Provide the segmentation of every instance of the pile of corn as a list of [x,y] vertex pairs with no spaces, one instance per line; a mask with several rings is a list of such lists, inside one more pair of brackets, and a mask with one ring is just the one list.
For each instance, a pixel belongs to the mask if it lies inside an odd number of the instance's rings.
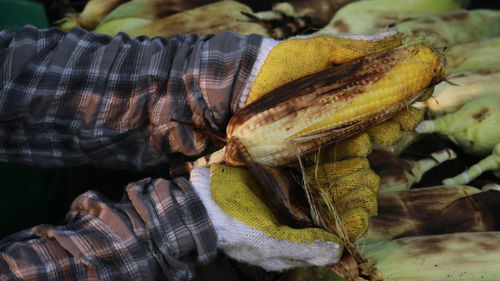
[[[434,186],[410,190],[412,184],[419,181],[423,173],[440,163],[457,157],[449,150],[433,154],[430,158],[417,161],[404,160],[386,151],[378,151],[369,156],[371,166],[381,177],[378,217],[373,217],[368,235],[359,242],[358,247],[365,257],[375,259],[383,280],[500,280],[500,246],[500,215],[498,211],[500,204],[499,179],[484,188],[462,185]],[[414,105],[426,110],[428,119],[445,117],[442,129],[436,128],[442,135],[459,145],[466,153],[482,156],[494,153],[472,167],[464,177],[472,179],[488,169],[500,174],[500,83],[500,10],[464,10],[468,4],[464,1],[406,1],[373,0],[356,2],[346,6],[334,15],[330,23],[319,32],[333,33],[371,33],[382,26],[392,26],[407,35],[407,42],[429,43],[445,55],[445,81],[436,85],[432,98]],[[301,269],[289,273],[286,280],[344,280],[324,270]],[[459,127],[474,124],[471,129],[455,132],[451,127]],[[343,276],[347,280],[356,280],[357,277]],[[479,118],[478,112],[488,112]]]
[[252,9],[241,3],[234,1],[196,0],[133,0],[129,1],[117,0],[90,0],[81,13],[74,15],[69,15],[60,26],[64,31],[77,26],[103,34],[114,35],[120,32],[124,32],[134,36],[144,36],[154,37],[158,36],[166,38],[182,34],[211,34],[226,31],[231,31],[243,34],[249,34],[254,33],[269,36],[268,30],[262,25],[251,20],[246,14],[252,14]]
[[[91,0],[80,14],[69,16],[61,27],[67,29],[76,26],[111,35],[124,31],[132,35],[162,36],[166,38],[185,33],[209,34],[224,31],[233,31],[242,34],[256,33],[268,36],[274,34],[262,19],[270,19],[283,14],[296,18],[310,16],[314,27],[324,27],[317,33],[350,34],[370,34],[386,26],[394,27],[406,36],[406,47],[366,57],[310,77],[302,78],[275,90],[261,100],[253,103],[236,114],[228,126],[228,143],[221,157],[228,163],[239,165],[250,162],[272,166],[279,166],[295,161],[298,153],[308,153],[322,144],[338,140],[384,120],[414,101],[428,88],[434,86],[444,74],[445,79],[434,87],[433,98],[413,105],[425,110],[430,119],[480,105],[472,104],[481,98],[489,98],[480,104],[497,102],[500,92],[500,10],[467,10],[470,0],[429,0],[295,1],[275,6],[275,11],[256,13],[248,6],[236,1],[191,0],[187,1],[163,0]],[[410,190],[413,183],[418,182],[425,172],[443,162],[455,158],[455,153],[448,149],[418,161],[405,160],[386,151],[378,151],[369,156],[371,166],[381,177],[379,200],[379,214],[373,219],[367,236],[359,242],[358,249],[364,256],[375,260],[382,276],[372,276],[370,280],[500,280],[500,208],[500,192],[491,187],[484,191],[472,186],[436,186]],[[449,137],[468,151],[472,146],[493,149],[492,145],[500,143],[500,123],[500,108],[493,112],[487,124],[490,128],[474,134],[466,132]],[[320,269],[298,269],[285,274],[280,280],[361,280],[357,271],[339,278],[326,266]],[[436,53],[445,56],[444,71]],[[474,116],[462,115],[464,122]],[[354,83],[363,77],[365,83]],[[500,170],[500,160],[495,169]]]

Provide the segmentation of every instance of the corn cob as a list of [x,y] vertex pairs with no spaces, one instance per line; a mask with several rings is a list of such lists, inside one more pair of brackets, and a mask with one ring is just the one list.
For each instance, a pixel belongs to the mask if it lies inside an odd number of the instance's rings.
[[498,67],[500,64],[500,37],[496,37],[494,38],[490,38],[452,46],[446,50],[445,57],[446,61],[445,72],[449,74],[482,69],[488,69]]
[[396,155],[388,151],[382,150],[375,150],[367,156],[371,168],[380,178],[379,194],[383,194],[389,192],[407,190],[415,183],[419,182],[423,175],[429,170],[446,161],[456,158],[456,155],[454,151],[450,149],[445,149],[432,153],[430,158],[427,158],[416,161],[401,159]]
[[457,111],[434,120],[427,120],[422,122],[417,126],[416,131],[420,133],[430,133],[437,132],[445,135],[451,140],[462,147],[466,152],[477,155],[485,155],[489,154],[500,140],[500,130],[498,130],[498,126],[500,118],[500,94],[482,97],[469,102]]
[[273,11],[280,11],[292,16],[302,16],[306,15],[310,17],[312,21],[312,27],[319,28],[323,27],[328,24],[334,14],[342,7],[356,0],[338,0],[334,1],[328,0],[303,1],[299,0],[292,0],[290,1],[277,3],[273,5]]
[[[393,239],[398,237],[418,235],[424,235],[424,227],[425,223],[439,215],[441,211],[458,199],[476,194],[481,191],[473,187],[460,185],[451,187],[439,186],[385,193],[378,196],[378,215],[371,219],[371,224],[364,242],[369,243],[373,242]],[[469,210],[472,206],[465,206],[464,215],[468,210],[471,214],[475,214],[475,210]],[[460,217],[455,218],[460,220]]]
[[[132,0],[120,6],[107,15],[101,22],[95,31],[103,34],[114,35],[119,32],[128,32],[132,30],[149,24],[157,20],[178,12],[190,9],[216,1],[217,0],[191,0],[187,1],[169,0]],[[119,25],[123,25],[122,29]]]
[[226,31],[234,32],[242,35],[259,34],[265,36],[269,36],[268,30],[262,25],[257,23],[240,21],[233,21],[233,22],[203,29],[196,30],[192,32],[199,35],[210,34],[214,34]]
[[445,114],[454,112],[468,102],[481,97],[497,94],[499,93],[500,85],[500,68],[493,68],[491,69],[484,69],[460,73],[453,74],[448,77],[448,80],[453,82],[454,85],[444,81],[435,86],[434,91],[433,98],[428,100],[424,103],[420,104],[420,106],[425,107],[432,116],[441,116]]
[[338,281],[353,280],[358,281],[362,280],[379,281],[443,281],[447,280],[460,281],[493,281],[500,280],[500,270],[498,266],[500,259],[498,255],[500,238],[500,232],[477,232],[475,233],[463,233],[408,237],[390,241],[366,244],[364,248],[365,255],[377,262],[377,267],[379,271],[375,274],[361,278],[357,274],[359,270],[351,268],[351,275],[345,277],[345,279],[333,273],[329,267],[307,268],[298,268],[290,271],[283,277],[283,281]]
[[359,1],[346,5],[337,12],[327,26],[317,33],[350,34],[370,34],[375,32],[379,29],[397,23],[401,21],[436,13],[443,13],[466,7],[469,1],[451,0],[372,0],[368,1]]
[[487,280],[500,280],[500,256],[498,255],[500,242],[500,232],[477,232],[475,233],[460,233],[401,238],[396,240],[370,244],[366,244],[364,254],[377,262],[377,267],[381,273],[384,281],[424,280],[433,281],[452,280],[456,281]]
[[115,36],[118,32],[124,32],[126,33],[139,27],[152,23],[152,20],[143,18],[133,17],[124,17],[126,18],[121,18],[110,21],[105,23],[98,26],[94,31],[101,34],[106,34],[111,36]]
[[68,31],[72,28],[78,26],[88,30],[93,30],[111,11],[124,2],[124,0],[89,0],[81,13],[72,14],[67,16],[59,25],[60,28],[65,31]]
[[242,12],[249,13],[253,12],[249,7],[235,1],[221,1],[188,10],[157,20],[152,23],[130,31],[129,33],[134,36],[145,35],[151,37],[159,36],[166,38],[181,34],[195,33],[199,30],[205,30],[225,25],[237,21],[248,21],[248,19]]
[[405,21],[395,25],[395,28],[402,33],[436,47],[441,47],[470,42],[496,36],[500,36],[500,11],[492,10],[473,10],[469,11],[463,10],[456,11],[441,15],[436,15],[419,18],[413,20]]
[[105,23],[117,19],[131,17],[135,17],[153,20],[159,19],[175,13],[181,12],[185,10],[208,4],[217,0],[132,0],[122,5],[110,13],[102,22]]
[[227,163],[240,166],[243,162],[238,159],[238,147],[244,146],[249,158],[260,164],[275,166],[287,164],[296,160],[298,155],[317,149],[321,144],[333,142],[354,134],[373,124],[383,121],[418,98],[425,90],[439,81],[442,73],[440,58],[430,49],[422,45],[414,45],[369,56],[336,67],[332,69],[296,80],[270,92],[262,98],[242,109],[230,121],[227,128],[228,143],[224,152],[224,158]]

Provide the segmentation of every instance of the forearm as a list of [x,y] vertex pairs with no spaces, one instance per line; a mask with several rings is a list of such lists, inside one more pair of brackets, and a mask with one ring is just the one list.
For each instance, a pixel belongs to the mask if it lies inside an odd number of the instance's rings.
[[3,63],[0,69],[0,160],[50,166],[63,166],[87,164],[117,168],[142,168],[167,162],[179,154],[197,158],[213,145],[208,132],[223,135],[228,118],[236,107],[235,102],[245,89],[262,38],[258,36],[243,37],[228,33],[210,36],[185,35],[168,40],[157,38],[132,38],[122,34],[114,38],[78,30],[67,33],[54,29],[42,30],[29,27],[17,32],[0,31],[0,59]]
[[216,240],[215,233],[201,202],[192,189],[190,184],[185,178],[177,178],[170,181],[159,179],[154,180],[148,179],[129,184],[126,189],[127,195],[119,204],[110,202],[94,192],[88,192],[78,197],[73,203],[65,225],[56,227],[41,225],[10,236],[0,241],[0,280],[88,280],[92,279],[105,280],[154,280],[157,275],[167,275],[172,280],[186,280],[192,277],[195,260],[207,263],[215,254]]

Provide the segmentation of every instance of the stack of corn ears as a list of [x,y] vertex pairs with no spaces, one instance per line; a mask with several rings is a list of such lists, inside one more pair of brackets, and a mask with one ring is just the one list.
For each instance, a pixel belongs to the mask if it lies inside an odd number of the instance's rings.
[[317,33],[348,34],[371,34],[384,27],[393,25],[400,22],[425,16],[440,14],[454,11],[458,9],[467,7],[469,1],[461,0],[369,0],[354,2],[343,7],[334,15],[329,24]]
[[268,30],[260,24],[251,21],[244,13],[251,14],[252,10],[247,6],[235,1],[227,1],[201,0],[184,2],[180,1],[152,0],[132,0],[114,10],[101,21],[94,31],[103,34],[114,35],[120,32],[125,32],[134,36],[139,36],[143,35],[151,37],[159,36],[166,38],[183,34],[212,34],[224,31],[233,31],[244,35],[254,33],[268,36]]
[[[498,251],[500,239],[500,214],[498,210],[500,203],[500,192],[496,190],[483,192],[471,186],[459,186],[453,187],[438,186],[384,194],[379,197],[379,214],[373,218],[367,237],[358,243],[358,247],[365,257],[375,261],[379,273],[368,280],[402,281],[415,280],[443,281],[448,280],[499,280],[500,276]],[[313,269],[305,268],[290,271],[283,280],[292,281],[319,280],[324,281],[339,280],[359,280],[356,274],[342,278],[336,275],[327,267]]]
[[373,150],[367,157],[370,164],[370,168],[380,177],[379,194],[384,194],[399,191],[409,190],[414,183],[418,183],[424,174],[431,169],[444,162],[456,158],[455,152],[448,148],[431,153],[430,157],[419,160],[418,161],[401,159],[398,155],[386,150]]
[[123,0],[89,0],[85,6],[83,11],[80,13],[67,15],[66,18],[62,19],[59,25],[60,28],[65,31],[68,31],[72,28],[77,27],[81,27],[88,30],[92,30],[114,9],[120,5],[125,1]]

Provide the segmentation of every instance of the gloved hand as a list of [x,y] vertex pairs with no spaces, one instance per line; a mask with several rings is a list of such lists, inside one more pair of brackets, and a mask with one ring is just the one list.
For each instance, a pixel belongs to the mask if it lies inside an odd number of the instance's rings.
[[457,111],[433,120],[427,120],[420,123],[416,129],[418,133],[431,133],[436,132],[444,135],[452,141],[461,146],[466,152],[477,155],[484,156],[492,153],[462,173],[452,178],[445,179],[442,184],[451,185],[467,184],[484,172],[490,170],[500,177],[500,130],[498,130],[498,123],[500,119],[500,95],[492,95],[473,100],[466,104]]
[[248,170],[244,168],[238,168],[215,164],[208,168],[194,168],[191,173],[190,181],[206,208],[217,234],[217,246],[225,252],[228,256],[263,268],[272,271],[281,270],[301,266],[318,266],[336,263],[339,259],[343,249],[341,239],[334,234],[318,228],[312,228],[294,229],[284,225],[279,225],[274,215],[251,189],[256,187],[256,182]]
[[259,69],[256,77],[251,86],[248,96],[245,100],[244,104],[249,104],[263,96],[272,90],[282,85],[305,76],[328,69],[333,65],[348,62],[362,57],[371,54],[395,48],[402,44],[402,36],[393,29],[383,29],[373,35],[352,35],[332,36],[324,35],[300,38],[298,37],[282,41],[278,41],[270,39],[264,39],[262,46],[262,52],[258,57],[255,68]]
[[[205,204],[219,237],[219,247],[231,257],[264,267],[269,270],[280,270],[297,266],[333,264],[339,260],[344,241],[354,241],[367,231],[369,217],[376,213],[376,195],[378,187],[378,178],[370,169],[366,159],[356,158],[327,164],[341,158],[321,155],[320,165],[309,167],[306,172],[310,186],[317,191],[327,190],[325,200],[321,203],[327,212],[334,210],[328,221],[341,237],[318,228],[292,229],[287,226],[279,225],[275,216],[263,202],[249,190],[256,184],[246,169],[212,165],[211,172],[206,168],[195,168],[191,174],[191,181]],[[279,43],[270,39],[267,43],[269,54],[261,56],[257,63],[258,73],[242,105],[251,103],[277,87],[296,79],[329,68],[334,64],[343,63],[366,55],[396,47],[401,44],[400,36],[391,31],[385,31],[369,38],[377,40],[363,40],[325,36],[292,39]],[[399,139],[401,128],[412,127],[408,123],[416,124],[415,117],[421,118],[422,114],[409,111],[389,124],[381,126],[373,132],[362,134],[352,138],[341,144],[342,150],[334,149],[335,153],[343,154],[342,159],[365,155],[371,150],[372,140],[389,145]],[[395,132],[387,135],[387,130]]]

